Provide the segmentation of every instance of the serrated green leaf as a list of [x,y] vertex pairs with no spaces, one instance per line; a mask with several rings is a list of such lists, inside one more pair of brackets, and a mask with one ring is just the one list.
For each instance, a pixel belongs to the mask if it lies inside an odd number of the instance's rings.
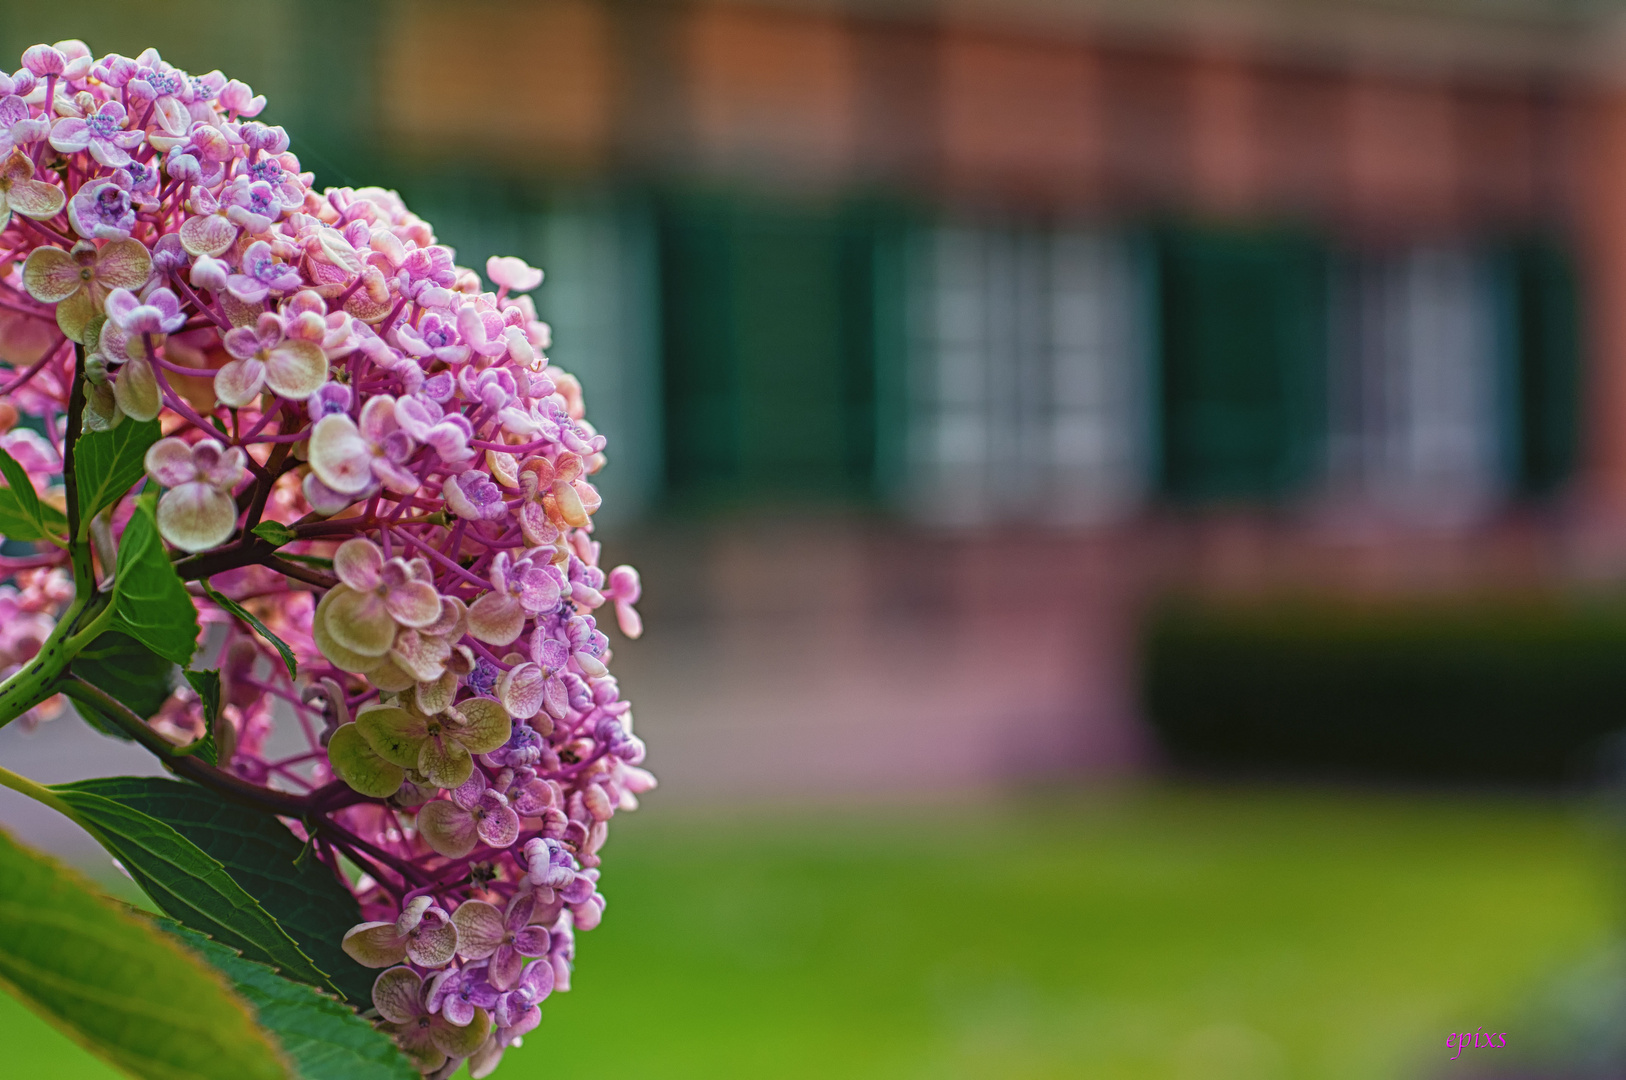
[[269,642],[279,653],[291,678],[297,677],[297,661],[295,655],[289,646],[270,630],[258,619],[234,600],[220,593],[212,587],[209,581],[205,580],[201,584],[207,596],[219,606],[246,623]]
[[194,691],[198,693],[205,723],[205,733],[203,737],[187,747],[182,748],[177,752],[196,756],[213,766],[218,766],[218,753],[217,726],[221,721],[221,681],[219,670],[208,669],[203,671],[184,671],[183,675]]
[[419,1071],[399,1052],[392,1040],[343,1004],[321,994],[310,987],[282,978],[266,966],[246,959],[232,949],[168,920],[156,920],[161,927],[218,969],[229,979],[236,993],[253,1008],[259,1023],[279,1044],[303,1080],[422,1080]]
[[250,531],[255,535],[278,547],[285,545],[296,539],[296,533],[289,527],[276,521],[261,521]]
[[327,979],[270,914],[217,861],[164,821],[77,784],[52,789],[123,865],[159,908],[185,925],[201,931],[281,970],[289,977],[333,990]]
[[117,502],[145,473],[145,453],[162,436],[158,420],[139,421],[127,418],[124,422],[111,429],[85,433],[75,445],[75,470],[81,521],[87,521],[103,509]]
[[8,452],[0,448],[0,472],[8,486],[0,492],[0,534],[11,540],[34,541],[48,537],[65,535],[67,525],[65,515],[48,504],[41,503],[25,470]]
[[21,847],[0,831],[0,984],[79,1044],[128,1073],[146,1080],[283,1080],[290,1075],[265,1033],[256,1025],[246,1004],[228,991],[220,975],[143,920],[95,894],[84,879],[49,858]]
[[375,973],[354,962],[340,947],[344,933],[362,920],[356,899],[318,859],[300,858],[303,843],[276,818],[227,802],[193,783],[155,777],[114,777],[81,781],[64,788],[94,793],[163,821],[222,865],[235,881],[265,908],[347,999],[368,1002]]
[[0,489],[0,536],[17,541],[38,541],[50,536],[63,536],[68,528],[65,517],[50,504],[38,503],[38,515],[30,515],[19,504],[18,496],[9,488]]
[[[71,664],[70,671],[110,694],[142,719],[149,719],[157,713],[173,690],[175,665],[127,634],[111,631],[99,635],[75,657]],[[95,707],[76,700],[73,706],[87,722],[102,732],[125,739],[130,738]]]
[[136,500],[136,508],[119,545],[113,595],[113,628],[125,630],[157,654],[185,667],[196,649],[199,630],[194,603],[172,566],[159,534],[154,513],[155,496],[146,493]]

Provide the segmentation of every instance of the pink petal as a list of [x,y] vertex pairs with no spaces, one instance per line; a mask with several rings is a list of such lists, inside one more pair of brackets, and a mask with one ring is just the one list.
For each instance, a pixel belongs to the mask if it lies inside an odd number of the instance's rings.
[[514,257],[493,257],[488,258],[486,265],[487,276],[491,283],[514,292],[528,292],[538,287],[543,279],[543,271],[529,266],[521,259]]
[[399,494],[409,494],[417,491],[421,484],[418,476],[409,470],[384,457],[375,457],[372,462],[372,471],[377,478],[393,491]]
[[360,592],[341,584],[330,591],[326,598],[325,625],[327,633],[341,646],[363,656],[383,657],[389,652],[395,638],[396,628],[381,598],[372,592]]
[[501,914],[495,906],[480,900],[468,900],[461,904],[453,914],[452,918],[459,931],[458,953],[466,959],[477,960],[488,958],[496,951],[508,934]]
[[333,414],[324,417],[314,426],[309,442],[309,459],[313,470],[320,480],[335,492],[353,494],[361,492],[373,482],[371,451],[352,420],[346,414]]
[[222,366],[216,373],[214,383],[216,396],[224,405],[240,408],[253,403],[258,397],[265,381],[265,365],[257,359],[235,359]]
[[65,203],[65,197],[62,190],[54,185],[42,181],[25,179],[14,181],[7,199],[11,208],[18,213],[37,220],[47,219],[60,212]]
[[541,926],[525,926],[515,933],[513,944],[515,951],[525,956],[538,957],[546,955],[551,945],[551,936],[549,931]]
[[427,804],[419,810],[417,827],[421,835],[433,850],[442,855],[453,858],[460,858],[473,850],[479,841],[473,815],[449,801],[438,800]]
[[511,990],[519,981],[526,959],[512,946],[504,945],[495,950],[487,970],[489,980],[493,986],[500,990]]
[[[179,234],[183,248],[192,256],[218,257],[227,251],[235,240],[238,232],[237,226],[218,214],[205,214],[188,218],[180,227]],[[262,299],[267,290],[260,286],[254,299]],[[253,278],[243,278],[245,282],[257,285]],[[231,275],[235,278],[243,275]]]
[[520,829],[520,821],[518,815],[509,806],[503,805],[489,812],[477,826],[478,836],[493,848],[505,848],[510,846],[517,840]]
[[445,673],[445,665],[451,654],[451,647],[447,641],[408,627],[399,629],[389,650],[390,657],[417,682],[424,683],[441,679]]
[[347,932],[342,942],[343,950],[359,963],[365,966],[377,968],[399,963],[405,956],[405,940],[399,933],[395,923],[371,922],[358,925]]
[[190,445],[180,438],[171,436],[159,440],[148,449],[144,462],[147,473],[158,483],[166,487],[173,488],[198,478],[198,471],[194,463]]
[[441,597],[427,581],[404,581],[396,586],[392,586],[384,595],[385,607],[389,607],[390,613],[401,626],[428,626],[441,617]]
[[546,678],[542,670],[537,664],[528,662],[519,665],[504,674],[499,680],[497,688],[498,697],[515,719],[524,720],[535,716],[542,708]]
[[322,387],[327,378],[329,367],[327,358],[318,344],[302,340],[288,340],[271,349],[266,364],[266,381],[273,391],[283,398],[296,401],[303,401]]
[[383,1018],[393,1023],[408,1023],[422,1015],[422,978],[407,967],[394,967],[381,973],[375,981],[372,993],[373,1003]]
[[367,440],[375,444],[381,442],[399,427],[395,419],[396,399],[387,394],[381,394],[368,400],[361,410],[359,425],[361,433]]
[[520,596],[523,604],[530,613],[541,613],[550,611],[559,605],[560,589],[557,581],[551,573],[537,569],[532,570],[520,576]]
[[383,551],[369,539],[362,537],[354,537],[340,545],[333,555],[335,573],[344,584],[359,591],[370,591],[381,585],[384,560]]
[[449,921],[429,930],[422,927],[407,938],[407,956],[415,963],[427,968],[439,967],[450,961],[456,953],[457,933],[455,925]]
[[441,1014],[445,1020],[459,1027],[464,1027],[470,1024],[474,1018],[476,1007],[471,1003],[456,995],[452,995],[446,998],[441,1007]]
[[618,625],[624,635],[630,639],[638,639],[641,635],[643,629],[640,615],[629,601],[619,599],[615,600],[615,611]]
[[469,632],[477,639],[490,645],[505,646],[518,639],[523,630],[526,614],[519,600],[511,595],[494,592],[488,592],[475,601],[468,611]]
[[235,327],[223,336],[222,343],[229,354],[239,360],[253,359],[261,347],[259,336],[254,329],[247,327]]
[[227,494],[205,483],[194,481],[177,486],[166,492],[157,505],[157,521],[159,530],[164,539],[185,551],[196,552],[217,546],[229,538],[235,530],[238,513],[235,501]]

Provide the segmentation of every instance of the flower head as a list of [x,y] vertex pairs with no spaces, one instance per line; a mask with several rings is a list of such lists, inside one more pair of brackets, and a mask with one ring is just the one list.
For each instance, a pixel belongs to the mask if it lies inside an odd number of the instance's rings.
[[511,990],[518,984],[526,959],[544,957],[550,953],[551,937],[546,927],[531,924],[531,919],[542,912],[534,890],[521,890],[510,901],[506,913],[490,903],[477,900],[465,901],[452,915],[459,929],[459,954],[467,960],[488,960],[487,977],[497,990]]
[[514,843],[520,832],[520,819],[504,794],[490,788],[483,772],[475,771],[462,785],[450,792],[450,799],[428,802],[419,811],[418,825],[422,834],[431,847],[441,854],[456,858],[467,855],[481,842],[495,848],[506,848]]
[[318,330],[314,341],[305,336],[289,337],[287,321],[275,314],[267,312],[260,315],[254,327],[235,327],[223,336],[223,345],[233,358],[215,374],[215,391],[220,401],[232,407],[244,406],[255,400],[264,386],[282,397],[296,400],[309,398],[323,387],[328,373],[328,360],[321,347],[322,329]]
[[87,241],[79,242],[69,252],[53,247],[40,247],[31,252],[24,266],[23,283],[30,296],[42,302],[57,304],[56,315],[59,326],[70,339],[83,342],[85,329],[93,317],[104,309],[108,294],[115,289],[138,290],[145,286],[151,275],[152,259],[146,247],[134,239],[116,239],[99,247]]
[[413,963],[432,968],[444,965],[455,955],[458,942],[457,929],[446,912],[435,904],[429,896],[419,896],[404,905],[395,921],[361,923],[347,932],[343,940],[343,948],[354,959],[368,967],[388,967],[408,959]]
[[[422,976],[408,967],[395,967],[381,973],[373,986],[373,1003],[385,1023],[383,1029],[395,1035],[403,1051],[426,1073],[438,1070],[450,1059],[463,1059],[478,1050],[487,1037],[489,1018],[484,1009],[470,1006],[467,1019],[462,1025],[431,1010]],[[438,1009],[449,995],[450,988],[435,999]]]
[[[55,216],[63,207],[65,199],[62,189],[54,185],[34,179],[35,169],[31,160],[19,151],[14,151],[0,167],[0,230],[7,225],[13,212],[38,220],[45,220]],[[5,103],[18,100],[14,97],[0,100],[0,126],[4,125]]]
[[506,744],[511,732],[511,719],[499,702],[479,697],[464,700],[431,717],[415,709],[380,705],[364,710],[357,716],[356,729],[379,757],[398,767],[415,770],[438,788],[459,788],[469,780],[474,770],[472,755],[488,753]]
[[[538,1018],[542,998],[569,989],[575,938],[604,917],[600,856],[611,820],[654,786],[594,613],[609,603],[625,636],[638,636],[640,581],[630,566],[604,570],[594,529],[606,440],[588,424],[580,381],[549,364],[550,330],[527,293],[543,284],[542,271],[510,257],[485,263],[486,286],[393,191],[373,187],[317,188],[283,129],[257,121],[266,99],[220,72],[192,76],[153,51],[95,58],[81,41],[29,48],[20,71],[0,75],[0,224],[10,256],[0,286],[25,295],[0,313],[0,354],[15,375],[0,403],[0,440],[44,504],[60,507],[65,432],[111,430],[152,443],[144,460],[169,558],[211,581],[193,603],[218,652],[224,693],[211,719],[197,693],[177,693],[151,711],[153,731],[184,743],[212,733],[219,767],[241,784],[309,790],[317,809],[300,831],[318,861],[361,869],[345,881],[367,919],[343,937],[349,954],[382,971],[373,989],[383,1026],[424,1069],[487,1074]],[[42,651],[72,595],[69,554],[41,544],[0,593],[0,678]],[[88,523],[103,578],[130,518],[123,494]],[[61,706],[47,700],[23,718],[28,725]]]
[[50,135],[51,146],[60,152],[70,154],[87,150],[100,165],[114,167],[127,165],[132,161],[128,151],[140,146],[146,137],[141,130],[126,130],[127,114],[123,105],[114,99],[102,103],[95,112],[83,118],[71,116],[61,118],[53,125]]
[[145,461],[146,472],[155,482],[168,488],[157,504],[157,520],[162,537],[185,551],[202,551],[222,543],[236,530],[237,508],[230,492],[246,474],[244,452],[238,447],[226,448],[215,439],[204,439],[190,445],[180,438],[170,437],[158,441],[148,450]]

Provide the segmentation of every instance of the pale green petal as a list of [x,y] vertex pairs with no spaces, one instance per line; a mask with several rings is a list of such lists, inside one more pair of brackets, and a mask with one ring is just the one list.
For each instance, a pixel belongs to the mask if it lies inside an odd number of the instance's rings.
[[387,761],[375,751],[353,724],[345,724],[338,728],[331,737],[327,749],[330,764],[335,774],[355,790],[364,795],[380,798],[391,796],[401,787],[406,771],[400,766]]
[[417,766],[420,758],[420,748],[426,743],[428,730],[425,720],[399,708],[383,706],[363,710],[357,716],[355,724],[361,734],[371,746],[385,761],[407,768]]

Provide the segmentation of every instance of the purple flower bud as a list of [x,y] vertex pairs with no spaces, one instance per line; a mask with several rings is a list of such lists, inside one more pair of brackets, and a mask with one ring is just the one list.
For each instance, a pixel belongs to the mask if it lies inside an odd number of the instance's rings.
[[201,167],[196,157],[185,152],[178,146],[171,149],[166,156],[163,169],[173,179],[179,182],[195,182],[201,178]]
[[62,74],[66,66],[66,59],[60,51],[53,47],[41,43],[28,48],[24,53],[22,59],[25,68],[38,77],[55,76]]
[[153,249],[152,256],[153,271],[161,275],[167,275],[172,272],[185,268],[189,265],[190,259],[177,234],[169,233],[159,238]]

